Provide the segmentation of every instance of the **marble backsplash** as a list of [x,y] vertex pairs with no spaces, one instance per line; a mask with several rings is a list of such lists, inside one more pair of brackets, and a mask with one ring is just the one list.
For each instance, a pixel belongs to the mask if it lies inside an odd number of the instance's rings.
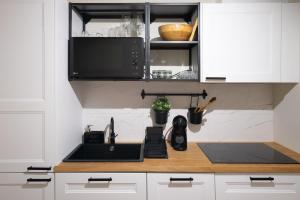
[[[118,135],[117,141],[143,141],[145,134],[145,127],[154,125],[151,109],[151,104],[155,97],[147,97],[143,100],[140,95],[142,88],[147,92],[201,92],[204,88],[209,95],[207,101],[210,97],[217,96],[217,101],[208,110],[201,125],[195,125],[189,124],[188,129],[188,141],[273,141],[273,97],[271,84],[213,84],[162,82],[72,82],[73,87],[83,107],[83,128],[88,124],[92,124],[94,130],[104,130],[107,125],[110,121],[110,117],[114,117],[115,121],[115,130]],[[173,109],[170,112],[168,122],[165,127],[165,132],[171,125],[172,119],[177,115],[181,115],[186,116],[190,101],[190,97],[169,97]],[[201,99],[201,103],[206,102]]]

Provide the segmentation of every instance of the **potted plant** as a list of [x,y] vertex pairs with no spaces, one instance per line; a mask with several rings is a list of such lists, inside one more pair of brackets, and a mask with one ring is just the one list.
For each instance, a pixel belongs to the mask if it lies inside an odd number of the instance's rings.
[[162,98],[157,98],[154,102],[153,101],[152,108],[155,114],[155,122],[158,124],[166,124],[167,122],[168,115],[170,108],[171,110],[171,105],[166,97],[160,97]]

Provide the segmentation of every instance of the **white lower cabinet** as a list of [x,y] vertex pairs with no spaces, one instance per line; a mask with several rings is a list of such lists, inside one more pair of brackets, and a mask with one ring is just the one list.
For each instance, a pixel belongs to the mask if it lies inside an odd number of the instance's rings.
[[146,200],[146,173],[56,173],[55,177],[56,185],[55,183],[56,193],[56,200],[100,200],[100,199],[107,200]]
[[215,200],[214,181],[214,174],[182,174],[178,173],[174,174],[163,173],[165,174],[155,173],[150,173],[152,174],[147,174],[148,200],[184,200],[182,199],[191,200]]
[[287,175],[283,174],[215,174],[216,188],[216,200],[300,200],[300,175],[298,174]]
[[53,173],[35,173],[31,174],[17,173],[0,173],[0,199],[3,200],[54,200],[54,177]]

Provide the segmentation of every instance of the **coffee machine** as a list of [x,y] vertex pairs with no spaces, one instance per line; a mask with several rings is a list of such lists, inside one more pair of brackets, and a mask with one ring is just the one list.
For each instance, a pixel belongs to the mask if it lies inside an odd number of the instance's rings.
[[184,116],[178,115],[173,120],[173,126],[171,134],[171,145],[175,150],[180,151],[185,151],[187,148],[187,136],[186,132],[187,122],[186,118]]

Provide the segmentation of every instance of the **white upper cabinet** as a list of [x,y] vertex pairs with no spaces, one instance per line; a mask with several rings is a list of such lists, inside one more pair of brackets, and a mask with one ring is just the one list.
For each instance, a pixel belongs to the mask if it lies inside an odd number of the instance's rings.
[[234,3],[236,4],[203,4],[202,32],[202,81],[213,81],[220,80],[228,82],[280,82],[280,56],[281,26],[281,3],[245,4]]
[[171,174],[163,173],[165,174],[155,173],[147,174],[148,199],[149,200],[180,200],[184,199],[189,200],[215,200],[214,181],[214,174],[181,174],[179,173],[175,174]]
[[[293,32],[296,28],[292,25],[299,24],[300,19],[296,17],[296,10],[293,6],[289,6],[279,3],[229,3],[227,4],[203,4],[202,9],[202,24],[201,28],[202,40],[202,53],[201,58],[202,62],[201,77],[203,82],[295,82],[299,80],[294,74],[299,74],[299,53],[295,52],[290,55],[291,48],[299,51],[299,42],[295,44],[293,42],[299,41],[299,34]],[[285,59],[281,60],[282,51]],[[282,25],[285,29],[282,31]],[[284,37],[282,42],[282,33]],[[290,9],[294,12],[289,12]]]
[[0,24],[1,28],[0,35],[0,111],[0,172],[22,172],[27,171],[27,167],[47,167],[51,165],[51,145],[53,130],[53,90],[54,86],[53,77],[53,55],[54,33],[54,0],[32,0],[28,1],[20,0],[0,0]]

